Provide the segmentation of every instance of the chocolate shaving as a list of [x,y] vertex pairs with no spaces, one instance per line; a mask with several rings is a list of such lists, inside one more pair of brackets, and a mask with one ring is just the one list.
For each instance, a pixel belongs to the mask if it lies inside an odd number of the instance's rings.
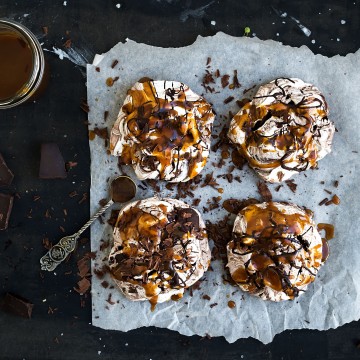
[[101,286],[105,288],[108,288],[109,287],[109,283],[105,280],[101,282]]
[[63,45],[64,47],[68,49],[71,48],[72,44],[72,40],[71,39],[67,39]]
[[48,33],[48,27],[47,26],[43,26],[42,29],[44,35],[46,36]]
[[233,83],[234,84],[232,84],[234,88],[238,88],[242,85],[239,82],[237,75],[238,75],[237,72],[237,70],[234,70]]
[[258,204],[259,202],[258,200],[253,198],[249,198],[249,199],[242,200],[234,199],[228,199],[223,202],[223,208],[230,213],[237,215],[242,209],[250,205],[254,204]]
[[212,303],[211,305],[210,303],[210,308],[212,308],[218,305],[218,303]]
[[328,202],[329,199],[328,198],[324,198],[321,202],[320,201],[318,205],[321,206]]
[[227,104],[234,100],[234,97],[232,96],[230,96],[224,100],[224,104]]
[[268,187],[264,182],[260,181],[257,184],[258,191],[261,196],[262,197],[264,201],[268,202],[272,201],[272,195]]
[[209,295],[205,294],[201,297],[205,300],[206,300],[210,301],[211,299],[211,297]]
[[222,88],[224,88],[229,85],[229,82],[230,76],[226,74],[227,75],[223,75],[221,78],[221,82]]
[[207,60],[206,65],[209,65],[211,61],[211,57],[208,57]]
[[90,281],[88,279],[84,277],[77,283],[78,287],[76,288],[75,286],[73,289],[80,294],[85,294],[89,289],[91,285]]
[[52,247],[52,242],[50,242],[48,238],[43,238],[42,243],[43,247],[47,250],[50,250]]
[[118,60],[114,60],[111,65],[111,68],[113,68],[118,64]]
[[298,184],[294,183],[294,180],[286,180],[285,182],[286,184],[290,189],[293,193],[296,193],[297,185]]
[[86,256],[85,256],[77,262],[78,271],[78,275],[82,278],[90,275],[89,270],[90,272],[90,262],[88,257]]
[[106,123],[109,113],[109,111],[104,111],[104,120]]

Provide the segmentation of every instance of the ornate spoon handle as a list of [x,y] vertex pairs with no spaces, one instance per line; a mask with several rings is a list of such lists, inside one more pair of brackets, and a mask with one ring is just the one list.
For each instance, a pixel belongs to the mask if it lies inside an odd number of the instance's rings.
[[107,204],[91,217],[89,221],[76,233],[70,236],[65,236],[44,255],[40,260],[41,268],[42,270],[53,271],[60,263],[64,261],[69,254],[74,250],[76,246],[77,240],[82,233],[102,214],[114,203],[111,199]]

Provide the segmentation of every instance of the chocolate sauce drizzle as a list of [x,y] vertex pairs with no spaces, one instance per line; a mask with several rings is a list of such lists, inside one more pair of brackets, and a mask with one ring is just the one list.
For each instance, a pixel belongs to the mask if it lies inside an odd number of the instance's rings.
[[[163,292],[168,288],[179,289],[189,286],[187,282],[197,269],[199,260],[194,261],[189,255],[194,255],[194,248],[190,247],[195,238],[201,240],[206,239],[206,235],[200,227],[198,214],[193,208],[176,208],[166,215],[166,220],[160,221],[154,213],[142,210],[136,205],[123,213],[116,226],[122,235],[123,245],[112,251],[116,255],[110,256],[109,262],[112,275],[118,280],[141,286],[148,290],[149,284],[153,287],[153,291],[145,291],[150,299],[155,293],[154,289],[159,288]],[[130,234],[136,234],[135,244],[127,241],[126,236]],[[149,224],[141,225],[144,218]],[[193,239],[188,239],[190,234]],[[132,291],[136,292],[134,286]]]
[[[286,80],[291,83],[295,84],[294,80],[287,78],[279,78],[273,81],[279,90],[267,95],[259,96],[255,96],[254,99],[273,98],[274,102],[269,105],[256,105],[252,103],[244,106],[243,111],[240,115],[236,115],[238,125],[242,128],[246,135],[246,139],[245,144],[237,144],[239,152],[247,158],[252,167],[261,169],[264,173],[278,166],[286,170],[300,172],[317,166],[317,159],[318,147],[316,139],[321,137],[321,128],[332,124],[327,117],[327,104],[323,95],[319,95],[321,99],[314,97],[311,93],[304,91],[306,87],[300,90],[303,95],[301,101],[296,104],[291,99],[291,85],[286,86],[282,86],[280,80]],[[261,147],[269,144],[275,149],[279,149],[286,152],[279,160],[269,159],[257,159],[250,156],[247,150],[248,146],[255,147]],[[261,129],[267,122],[272,121],[272,118],[282,119],[276,123],[277,130],[272,134],[265,135],[261,133]],[[249,109],[248,114],[245,109]]]
[[[129,135],[133,140],[132,148],[124,150],[122,156],[124,164],[131,164],[138,163],[142,171],[146,173],[158,171],[158,178],[162,179],[166,176],[168,180],[175,179],[181,171],[180,162],[186,159],[185,155],[189,158],[188,177],[191,178],[197,175],[196,165],[206,161],[207,155],[202,155],[210,149],[210,138],[212,123],[209,119],[214,116],[210,105],[201,97],[196,101],[191,101],[186,98],[187,86],[182,83],[178,88],[173,83],[168,87],[169,81],[163,81],[165,93],[165,99],[159,97],[154,81],[148,80],[143,82],[144,90],[128,90],[132,98],[132,104],[125,104],[122,109],[127,115],[126,124]],[[185,115],[179,115],[177,108],[181,108],[185,111]],[[196,153],[196,159],[193,158]]]
[[[245,256],[251,254],[251,258],[244,264],[244,268],[240,268],[241,273],[240,278],[233,277],[234,280],[240,284],[246,284],[249,291],[259,293],[268,286],[277,291],[282,291],[292,299],[298,296],[301,290],[295,285],[300,274],[307,272],[313,281],[316,275],[318,269],[314,266],[315,272],[309,269],[306,265],[305,260],[301,254],[304,250],[307,254],[304,258],[311,259],[311,254],[314,250],[309,248],[310,244],[304,237],[308,231],[313,232],[313,227],[310,223],[310,219],[299,214],[285,215],[278,210],[272,203],[268,203],[267,208],[264,210],[252,205],[245,209],[240,211],[240,214],[245,217],[249,214],[265,224],[260,231],[258,227],[248,226],[246,233],[240,234],[233,233],[232,241],[233,245],[231,249],[232,253],[238,256]],[[290,279],[290,271],[293,269],[298,269],[296,279]],[[301,266],[297,265],[296,259],[301,261]],[[249,270],[250,262],[255,270]],[[307,228],[299,235],[298,230]],[[321,250],[320,248],[319,254],[320,258]],[[290,265],[290,269],[286,265]]]

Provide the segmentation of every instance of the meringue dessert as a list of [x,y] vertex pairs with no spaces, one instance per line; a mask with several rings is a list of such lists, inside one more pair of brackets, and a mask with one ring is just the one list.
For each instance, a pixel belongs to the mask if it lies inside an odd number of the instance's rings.
[[326,154],[330,153],[332,140],[335,130],[335,126],[328,118],[328,106],[322,93],[314,86],[296,78],[278,78],[260,87],[252,101],[245,104],[232,120],[229,128],[228,137],[237,148],[239,152],[248,162],[261,178],[272,183],[285,181],[295,174],[308,169],[317,167],[317,161],[323,158]]
[[[246,291],[265,300],[278,301],[293,299],[305,292],[309,284],[314,281],[320,267],[327,258],[323,254],[323,245],[321,237],[317,230],[310,211],[289,203],[267,202],[250,205],[240,211],[235,220],[232,239],[227,245],[228,267],[232,278],[242,290]],[[328,250],[324,243],[324,250]]]
[[187,181],[196,176],[204,167],[209,155],[212,126],[215,116],[211,106],[204,98],[196,94],[185,84],[174,81],[154,81],[145,79],[136,83],[129,91],[111,132],[110,139],[110,151],[112,155],[121,156],[121,163],[132,165],[137,176],[140,180],[151,179],[159,179],[171,182],[182,182]]
[[184,290],[200,279],[208,268],[211,256],[204,222],[198,211],[181,201],[167,198],[163,199],[154,197],[129,203],[120,212],[114,230],[114,243],[109,256],[109,267],[114,280],[124,295],[129,299],[135,301],[149,300],[153,306],[159,303],[170,300],[177,300],[183,297]]

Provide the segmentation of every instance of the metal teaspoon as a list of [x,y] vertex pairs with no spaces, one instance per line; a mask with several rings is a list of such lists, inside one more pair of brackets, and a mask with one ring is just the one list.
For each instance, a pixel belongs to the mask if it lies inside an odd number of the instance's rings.
[[111,181],[110,188],[110,196],[111,198],[106,205],[93,215],[90,219],[79,231],[72,235],[64,237],[45,254],[40,260],[41,270],[53,271],[59,264],[65,260],[68,255],[75,250],[77,241],[80,236],[96,219],[115,203],[123,203],[131,200],[136,194],[136,185],[130,177],[126,176],[119,176]]

